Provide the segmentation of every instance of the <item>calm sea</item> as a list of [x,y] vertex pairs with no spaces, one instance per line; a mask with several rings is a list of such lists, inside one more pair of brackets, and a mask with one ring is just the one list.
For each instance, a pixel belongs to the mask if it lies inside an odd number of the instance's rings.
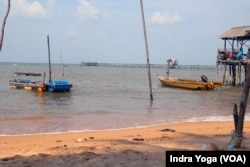
[[[242,88],[234,87],[224,87],[215,91],[194,91],[163,87],[157,79],[157,73],[165,75],[167,69],[161,69],[151,68],[152,85],[154,101],[151,105],[150,98],[148,76],[146,68],[105,67],[89,67],[77,65],[68,65],[63,70],[61,66],[55,65],[52,66],[52,79],[68,79],[73,85],[70,93],[55,93],[39,92],[27,90],[11,89],[8,81],[14,77],[13,73],[17,71],[22,72],[35,72],[46,73],[46,80],[48,80],[48,68],[47,64],[24,64],[2,63],[0,66],[0,98],[0,135],[6,135],[29,134],[92,130],[115,129],[126,128],[187,121],[232,120],[233,104],[239,104],[242,94]],[[215,70],[179,69],[174,69],[169,72],[171,76],[186,78],[200,79],[200,75],[205,74],[210,80],[215,80],[216,76]],[[246,119],[250,118],[249,111],[249,107],[247,107]],[[34,77],[33,80],[42,80],[42,77]],[[222,71],[220,71],[220,80],[222,76]],[[64,70],[64,76],[62,75]]]

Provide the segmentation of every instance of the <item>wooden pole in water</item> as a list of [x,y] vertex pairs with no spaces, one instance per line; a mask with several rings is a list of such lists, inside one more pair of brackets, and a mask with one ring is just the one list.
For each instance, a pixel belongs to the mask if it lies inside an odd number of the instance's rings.
[[44,71],[42,84],[44,85],[45,81],[45,79],[46,73]]
[[143,25],[144,35],[145,44],[146,54],[147,63],[148,75],[149,83],[150,97],[151,103],[153,100],[152,86],[151,79],[150,65],[149,56],[148,44],[147,39],[146,29],[145,22],[144,13],[143,4],[142,0],[140,0],[141,12]]
[[218,62],[216,65],[216,81],[218,81]]
[[52,71],[51,73],[51,67],[50,54],[50,48],[49,39],[49,35],[47,35],[47,39],[48,49],[48,56],[49,70],[49,82],[51,79],[51,75]]
[[167,77],[169,77],[169,73],[170,65],[170,60],[168,60],[167,63],[168,63],[167,70]]
[[60,53],[60,57],[62,68],[62,76],[64,76],[64,66],[61,55],[61,51]]

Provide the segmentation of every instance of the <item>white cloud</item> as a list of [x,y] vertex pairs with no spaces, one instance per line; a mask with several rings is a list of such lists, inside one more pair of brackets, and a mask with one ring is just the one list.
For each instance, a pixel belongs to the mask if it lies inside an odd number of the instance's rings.
[[162,13],[158,11],[156,13],[155,11],[151,17],[151,22],[157,24],[164,25],[173,24],[180,21],[181,19],[181,17],[177,14],[166,13]]
[[100,12],[100,11],[89,2],[87,1],[89,0],[78,0],[79,4],[78,8],[77,9],[76,13],[75,13],[78,18],[83,21],[84,20],[93,20],[97,19]]
[[26,0],[14,0],[16,1],[12,1],[11,7],[11,11],[9,12],[13,15],[18,16],[23,16],[35,18],[48,18],[49,15],[47,10],[42,5],[42,4],[37,1],[29,2]]

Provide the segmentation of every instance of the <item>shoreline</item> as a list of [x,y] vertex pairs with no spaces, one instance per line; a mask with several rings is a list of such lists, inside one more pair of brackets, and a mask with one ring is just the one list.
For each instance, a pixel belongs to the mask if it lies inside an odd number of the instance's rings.
[[[207,121],[205,122],[186,122],[151,126],[135,128],[112,130],[101,130],[78,132],[72,132],[48,134],[41,134],[18,136],[0,136],[0,150],[5,150],[0,153],[0,165],[19,166],[50,166],[54,167],[63,166],[114,166],[118,163],[122,166],[165,166],[165,151],[170,150],[200,150],[204,144],[213,143],[223,150],[228,149],[228,145],[231,138],[230,134],[234,128],[234,121]],[[250,150],[250,121],[244,121],[242,150]]]
[[[231,115],[229,116],[220,116],[216,118],[218,119],[214,119],[214,116],[210,118],[210,116],[205,118],[204,120],[204,117],[201,117],[193,119],[194,118],[187,119],[183,121],[172,122],[155,124],[149,125],[143,125],[132,127],[125,127],[114,129],[115,128],[99,129],[94,129],[78,130],[60,131],[50,132],[32,133],[27,133],[19,134],[13,133],[15,134],[0,134],[0,137],[5,136],[23,136],[42,135],[56,134],[69,133],[79,133],[93,131],[93,132],[98,131],[111,131],[122,130],[133,129],[148,128],[156,126],[180,124],[185,123],[205,122],[228,122],[232,121],[232,117]],[[246,122],[250,121],[250,114],[249,117],[247,113],[246,113],[244,121]]]

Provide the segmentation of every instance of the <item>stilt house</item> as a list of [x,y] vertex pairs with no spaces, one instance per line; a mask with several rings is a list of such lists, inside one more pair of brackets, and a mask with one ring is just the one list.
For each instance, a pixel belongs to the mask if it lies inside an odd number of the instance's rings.
[[[242,85],[246,74],[246,67],[249,62],[250,64],[250,26],[243,26],[239,27],[236,27],[232,28],[224,33],[219,37],[223,40],[224,40],[224,48],[218,49],[217,54],[217,78],[218,76],[218,66],[220,65],[224,66],[223,83],[225,84],[229,84],[234,86],[237,85]],[[241,74],[244,74],[244,77],[242,81],[241,80]]]

